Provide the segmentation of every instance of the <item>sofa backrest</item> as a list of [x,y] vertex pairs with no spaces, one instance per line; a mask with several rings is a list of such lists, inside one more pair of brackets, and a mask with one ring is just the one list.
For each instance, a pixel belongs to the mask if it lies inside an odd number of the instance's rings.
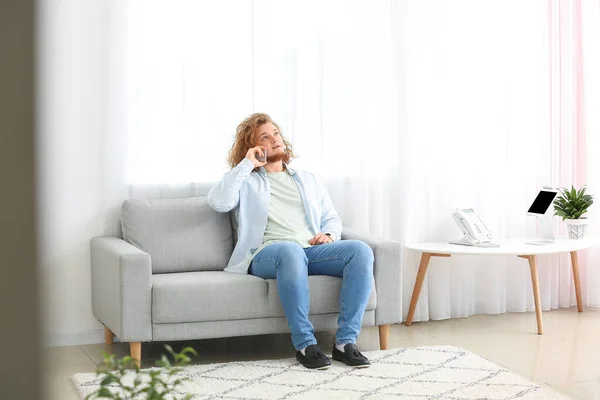
[[230,217],[229,213],[218,213],[209,206],[205,197],[177,199],[132,199],[124,201],[122,208],[121,226],[123,239],[151,255],[153,273],[163,273],[218,270],[223,270],[229,260],[233,247],[233,241]]

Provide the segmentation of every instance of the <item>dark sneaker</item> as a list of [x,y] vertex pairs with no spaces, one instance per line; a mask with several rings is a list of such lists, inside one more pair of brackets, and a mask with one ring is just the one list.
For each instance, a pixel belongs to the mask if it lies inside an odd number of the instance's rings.
[[355,344],[349,343],[344,346],[344,352],[340,351],[335,346],[333,347],[332,356],[334,360],[343,362],[349,366],[360,368],[370,367],[370,361],[362,354],[358,350]]
[[331,364],[329,359],[321,350],[318,345],[309,345],[305,350],[305,356],[299,351],[296,352],[296,359],[303,365],[307,368],[312,369],[327,369]]

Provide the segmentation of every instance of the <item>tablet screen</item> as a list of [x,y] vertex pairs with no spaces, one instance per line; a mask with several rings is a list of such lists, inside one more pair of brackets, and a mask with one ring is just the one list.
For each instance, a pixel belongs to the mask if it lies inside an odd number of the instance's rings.
[[530,213],[541,214],[545,214],[549,207],[552,203],[557,194],[556,192],[551,191],[547,191],[541,190],[532,204],[528,211]]

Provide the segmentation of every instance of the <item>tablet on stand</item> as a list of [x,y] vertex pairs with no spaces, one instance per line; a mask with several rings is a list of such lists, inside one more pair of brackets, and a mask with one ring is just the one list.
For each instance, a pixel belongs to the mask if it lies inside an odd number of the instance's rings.
[[539,245],[545,245],[553,243],[555,239],[553,223],[553,207],[551,207],[558,193],[558,190],[553,188],[544,186],[539,192],[528,210],[527,215],[536,217],[539,223],[538,234],[536,238],[530,241],[526,242],[526,244]]

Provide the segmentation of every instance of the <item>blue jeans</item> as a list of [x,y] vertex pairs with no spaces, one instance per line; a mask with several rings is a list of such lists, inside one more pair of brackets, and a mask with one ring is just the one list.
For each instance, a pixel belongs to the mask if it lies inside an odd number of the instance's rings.
[[269,245],[260,251],[253,260],[248,273],[266,279],[277,279],[278,292],[292,335],[293,346],[298,350],[317,343],[312,325],[308,318],[309,310],[309,298],[308,275],[325,275],[342,277],[342,285],[340,295],[340,311],[336,336],[336,344],[355,343],[360,331],[365,308],[372,288],[374,255],[371,248],[362,241],[354,240],[343,240],[302,249],[301,245],[291,242],[280,242]]

